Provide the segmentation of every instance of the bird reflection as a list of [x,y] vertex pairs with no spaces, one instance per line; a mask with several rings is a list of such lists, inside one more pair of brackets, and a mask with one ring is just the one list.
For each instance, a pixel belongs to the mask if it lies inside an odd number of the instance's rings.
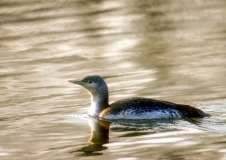
[[84,152],[84,155],[87,156],[101,155],[104,153],[96,153],[96,151],[101,151],[107,149],[107,147],[103,146],[105,144],[109,142],[109,130],[110,122],[105,121],[93,118],[90,118],[89,121],[89,125],[91,129],[91,135],[89,141],[88,139],[89,144],[76,151],[77,152]]
[[[71,151],[71,153],[76,152],[83,152],[82,156],[93,156],[102,155],[101,151],[108,149],[104,144],[109,143],[109,130],[111,123],[112,125],[111,130],[118,132],[130,131],[129,133],[127,132],[121,135],[120,137],[129,137],[138,136],[155,133],[156,132],[173,131],[178,130],[174,127],[178,121],[177,121],[173,119],[168,119],[146,120],[119,120],[110,122],[98,118],[94,118],[90,117],[89,120],[89,125],[91,129],[91,135],[88,141],[88,145],[85,146],[75,151]],[[202,122],[200,122],[196,120],[190,119],[184,119],[187,121],[193,124],[199,125],[198,124]]]

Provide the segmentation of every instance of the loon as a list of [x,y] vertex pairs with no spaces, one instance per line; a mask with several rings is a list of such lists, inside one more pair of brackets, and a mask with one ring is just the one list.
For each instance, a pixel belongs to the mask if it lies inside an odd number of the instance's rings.
[[166,101],[156,100],[148,98],[142,98],[138,97],[123,99],[109,104],[109,100],[108,89],[107,85],[103,79],[103,78],[97,75],[93,75],[91,76],[87,76],[82,80],[69,80],[68,82],[75,84],[80,85],[86,89],[90,93],[91,97],[91,105],[89,109],[89,116],[98,117],[104,119],[110,119],[108,120],[115,119],[155,119],[176,118],[202,118],[208,115],[201,110],[191,106],[187,105],[171,103]]

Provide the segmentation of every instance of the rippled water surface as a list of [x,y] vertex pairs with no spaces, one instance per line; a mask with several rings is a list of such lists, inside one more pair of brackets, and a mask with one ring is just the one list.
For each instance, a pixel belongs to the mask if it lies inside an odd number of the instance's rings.
[[[198,0],[186,1],[123,0],[119,1],[85,0],[79,1],[71,0],[46,1],[42,0],[0,0],[0,7],[0,112],[0,159],[6,160],[41,159],[122,159],[126,160],[149,159],[170,159],[174,160],[197,159],[217,159],[222,160],[226,159],[226,29],[225,9],[226,2],[220,0],[210,1]],[[90,95],[81,87],[68,83],[68,79],[81,79],[85,76],[93,74],[101,75],[107,83],[110,91],[110,102],[132,96],[147,97],[195,106],[212,115],[210,118],[190,120],[162,120],[150,121],[146,120],[116,121],[110,124],[93,120],[87,116],[87,110],[90,103]],[[98,136],[103,138],[104,145],[93,143]],[[90,153],[90,149],[97,150]]]

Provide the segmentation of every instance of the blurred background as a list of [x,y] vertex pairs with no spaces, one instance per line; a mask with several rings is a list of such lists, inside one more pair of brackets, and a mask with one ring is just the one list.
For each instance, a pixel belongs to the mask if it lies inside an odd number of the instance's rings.
[[[226,17],[226,1],[218,0],[171,0],[167,1],[161,0],[61,0],[54,1],[38,0],[0,0],[0,112],[0,159],[47,159],[51,158],[58,159],[72,159],[76,158],[73,154],[69,154],[67,150],[74,147],[80,147],[88,141],[90,129],[88,125],[79,123],[61,123],[59,116],[69,114],[82,115],[87,114],[87,109],[90,104],[90,96],[83,88],[68,83],[68,79],[81,79],[87,75],[99,75],[103,77],[109,86],[110,96],[110,102],[132,96],[146,97],[192,105],[197,107],[213,115],[210,119],[203,120],[201,127],[207,127],[207,130],[199,129],[190,124],[183,121],[178,121],[177,127],[195,129],[195,135],[187,133],[186,138],[197,143],[183,143],[194,149],[174,148],[160,150],[140,143],[137,147],[130,150],[123,150],[124,144],[111,145],[101,158],[113,157],[113,159],[129,157],[136,159],[148,157],[155,159],[161,158],[170,159],[176,158],[203,159],[226,159],[226,125]],[[110,136],[113,141],[125,141],[119,137],[120,133],[112,131]],[[170,144],[162,143],[160,147],[165,147]],[[120,155],[114,155],[113,152],[118,152],[120,148]],[[150,156],[151,152],[155,150],[155,155]],[[171,138],[176,135],[168,135],[167,138]],[[130,136],[130,140],[136,141],[136,139]],[[185,138],[180,133],[177,137]],[[54,145],[60,148],[51,149]],[[161,132],[157,128],[155,132]]]

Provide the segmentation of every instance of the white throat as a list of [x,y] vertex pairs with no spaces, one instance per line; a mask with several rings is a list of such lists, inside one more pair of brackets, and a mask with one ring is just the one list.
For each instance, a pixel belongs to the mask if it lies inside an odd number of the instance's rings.
[[100,98],[99,97],[95,97],[91,96],[91,106],[89,108],[89,112],[88,112],[90,116],[99,116],[101,107],[100,104]]
[[89,108],[89,112],[88,112],[90,116],[98,116],[99,115],[98,110],[98,103],[94,102],[91,102],[91,106]]

